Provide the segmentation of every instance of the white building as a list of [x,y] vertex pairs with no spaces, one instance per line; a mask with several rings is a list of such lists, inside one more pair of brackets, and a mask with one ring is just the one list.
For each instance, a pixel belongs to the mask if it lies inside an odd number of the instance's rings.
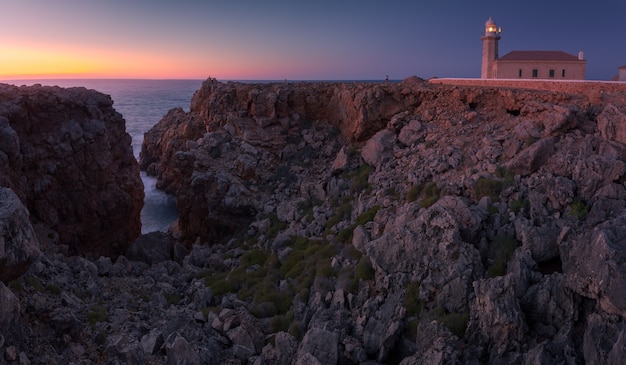
[[498,43],[500,39],[501,28],[490,17],[485,24],[485,34],[481,39],[483,43],[481,78],[514,79],[547,79],[580,80],[585,79],[586,61],[580,51],[578,57],[562,51],[511,51],[502,57],[498,57]]

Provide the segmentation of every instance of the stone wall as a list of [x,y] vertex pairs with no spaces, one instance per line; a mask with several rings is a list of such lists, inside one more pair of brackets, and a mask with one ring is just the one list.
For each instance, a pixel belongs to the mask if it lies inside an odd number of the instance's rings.
[[602,101],[603,98],[610,97],[608,94],[621,94],[626,93],[626,82],[584,80],[576,81],[570,80],[566,81],[548,80],[529,80],[507,79],[488,79],[466,78],[433,78],[428,81],[431,83],[464,86],[477,86],[488,87],[528,89],[554,91],[586,95],[595,101]]

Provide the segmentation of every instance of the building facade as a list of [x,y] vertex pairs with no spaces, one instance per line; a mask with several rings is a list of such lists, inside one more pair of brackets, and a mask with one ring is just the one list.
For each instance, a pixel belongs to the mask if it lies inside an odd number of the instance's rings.
[[502,57],[498,57],[498,46],[501,30],[490,16],[485,25],[485,34],[481,39],[483,43],[481,78],[512,79],[538,79],[571,80],[585,80],[586,61],[581,50],[578,57],[562,51],[512,51]]

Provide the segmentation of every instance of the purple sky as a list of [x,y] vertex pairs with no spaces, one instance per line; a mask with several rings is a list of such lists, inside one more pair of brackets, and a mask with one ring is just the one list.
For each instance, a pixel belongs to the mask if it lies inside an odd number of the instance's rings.
[[[622,0],[575,1],[547,0],[504,1],[462,0],[423,1],[317,0],[111,0],[105,1],[73,0],[1,0],[0,5],[0,78],[16,73],[61,74],[68,71],[61,66],[76,63],[72,68],[90,77],[189,78],[203,79],[211,75],[220,79],[382,79],[387,75],[392,79],[401,79],[414,75],[421,77],[480,77],[481,37],[486,19],[491,16],[501,28],[500,56],[512,50],[560,50],[576,55],[582,49],[586,54],[588,79],[610,79],[626,61],[626,2]],[[28,65],[26,71],[17,70],[18,65]],[[44,66],[57,64],[53,70]]]

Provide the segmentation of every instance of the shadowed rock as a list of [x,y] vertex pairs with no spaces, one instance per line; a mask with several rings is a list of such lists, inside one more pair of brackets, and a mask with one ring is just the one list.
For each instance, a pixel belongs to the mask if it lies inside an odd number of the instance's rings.
[[88,254],[96,257],[100,255],[117,255],[124,251],[141,232],[140,213],[143,203],[143,187],[139,174],[139,167],[132,152],[131,138],[126,131],[124,118],[112,108],[113,102],[109,96],[83,88],[64,89],[57,87],[0,85],[0,161],[0,184],[12,188],[28,209],[32,218],[49,226],[58,233],[60,243],[71,246],[72,252]]
[[22,275],[39,256],[39,243],[29,220],[29,213],[12,190],[0,187],[0,281],[8,282]]

